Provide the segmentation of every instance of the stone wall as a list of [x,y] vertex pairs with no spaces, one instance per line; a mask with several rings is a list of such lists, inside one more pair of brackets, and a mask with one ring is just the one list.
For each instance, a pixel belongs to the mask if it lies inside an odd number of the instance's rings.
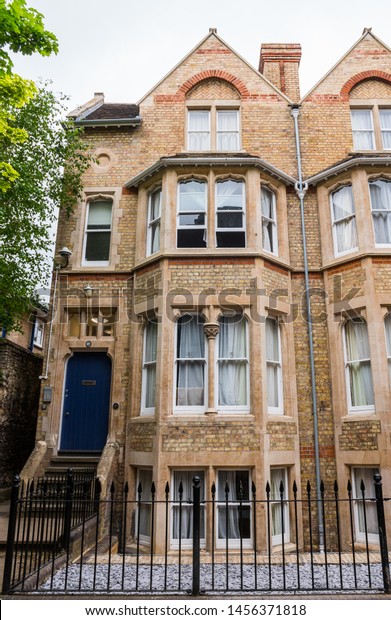
[[34,446],[40,385],[39,378],[42,371],[42,358],[36,356],[19,346],[5,339],[0,339],[0,486],[9,486],[15,474],[20,472],[31,452]]

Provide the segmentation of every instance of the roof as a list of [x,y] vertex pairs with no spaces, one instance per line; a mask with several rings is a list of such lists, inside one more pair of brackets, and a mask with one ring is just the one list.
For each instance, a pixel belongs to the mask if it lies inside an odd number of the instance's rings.
[[168,157],[163,157],[124,184],[126,188],[138,187],[145,180],[161,170],[168,167],[180,167],[191,166],[193,171],[195,166],[219,166],[223,165],[252,166],[259,168],[288,185],[295,185],[296,181],[293,177],[283,172],[271,164],[260,158],[246,153],[235,155],[222,153],[204,154],[206,153],[198,154],[194,153],[190,154],[186,153]]
[[73,119],[76,125],[93,127],[104,126],[136,126],[141,124],[141,119],[139,115],[139,105],[131,103],[105,103],[103,93],[95,93],[94,98],[67,115]]
[[370,153],[365,152],[361,153],[355,153],[344,159],[328,167],[322,171],[304,180],[309,184],[315,186],[318,182],[323,181],[346,170],[363,165],[367,165],[371,166],[378,165],[391,166],[391,157],[389,153],[382,154],[378,152]]
[[134,118],[138,116],[139,112],[139,107],[135,104],[124,104],[108,103],[104,103],[100,107],[92,111],[91,113],[84,116],[84,119],[92,120],[101,119],[111,120],[116,119]]

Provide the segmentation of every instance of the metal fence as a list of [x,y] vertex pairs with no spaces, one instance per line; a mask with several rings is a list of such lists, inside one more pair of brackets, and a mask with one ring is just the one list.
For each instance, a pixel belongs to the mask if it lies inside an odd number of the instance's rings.
[[[391,516],[386,509],[391,498],[383,497],[381,475],[374,475],[375,496],[368,497],[362,481],[359,496],[354,496],[350,482],[342,497],[336,484],[327,493],[322,483],[318,493],[314,493],[309,482],[301,498],[295,482],[289,494],[282,481],[276,495],[267,483],[264,496],[259,499],[254,483],[251,489],[245,489],[239,484],[234,497],[228,483],[218,493],[213,483],[209,495],[204,495],[199,476],[194,476],[191,497],[186,496],[181,482],[176,490],[166,484],[163,497],[158,499],[154,483],[146,490],[139,484],[135,499],[130,498],[128,483],[120,490],[112,483],[106,498],[101,496],[100,484],[91,477],[83,479],[69,470],[66,480],[42,480],[24,486],[15,481],[12,494],[3,586],[3,593],[51,592],[108,593],[187,593],[195,596],[203,592],[226,593],[285,592],[391,592],[391,583],[386,528]],[[319,547],[317,518],[320,514],[323,527],[323,546]]]

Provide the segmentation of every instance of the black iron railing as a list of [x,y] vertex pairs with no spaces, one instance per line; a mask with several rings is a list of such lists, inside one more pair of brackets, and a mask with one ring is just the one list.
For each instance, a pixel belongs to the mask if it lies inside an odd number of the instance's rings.
[[[204,500],[200,477],[194,476],[191,498],[185,497],[182,483],[175,492],[166,484],[162,500],[158,498],[155,484],[145,490],[139,483],[135,499],[130,498],[128,483],[120,490],[112,483],[106,497],[101,497],[100,485],[92,479],[77,480],[69,471],[66,481],[43,481],[22,486],[16,480],[12,496],[4,576],[3,593],[22,593],[39,591],[92,593],[125,592],[187,593],[195,596],[203,592],[343,592],[371,591],[391,593],[390,569],[387,542],[387,527],[391,521],[391,497],[383,498],[380,474],[374,476],[375,496],[368,497],[363,482],[358,497],[354,496],[350,482],[342,497],[336,482],[330,490],[322,484],[317,494],[308,483],[301,498],[295,482],[289,494],[282,481],[277,491],[267,484],[263,498],[258,497],[255,485],[245,491],[240,483],[234,491],[226,482],[224,490],[217,493],[214,483]],[[322,505],[324,548],[318,548],[318,502]]]

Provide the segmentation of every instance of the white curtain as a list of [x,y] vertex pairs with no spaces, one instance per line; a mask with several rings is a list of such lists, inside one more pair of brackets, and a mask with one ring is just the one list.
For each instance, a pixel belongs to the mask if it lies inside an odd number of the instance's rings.
[[217,111],[217,150],[223,151],[238,150],[239,148],[239,117],[237,111],[229,110]]
[[145,408],[151,408],[155,407],[155,397],[156,375],[156,363],[157,341],[157,323],[149,322],[145,328],[144,353],[144,378],[145,384],[144,388],[145,402]]
[[226,406],[234,406],[247,405],[247,353],[246,330],[246,322],[242,315],[235,315],[231,317],[225,316],[220,319],[219,346],[218,374],[219,398],[219,405]]
[[[140,529],[139,533],[141,537],[150,538],[151,516],[151,503],[146,503],[151,501],[152,470],[144,470],[140,469],[138,472],[138,481],[142,488],[141,498],[141,502],[139,507],[140,511],[140,520],[139,518]],[[138,490],[137,488],[137,500],[139,499]],[[138,516],[137,518],[137,524],[138,522]]]
[[391,316],[389,313],[385,318],[385,323],[386,343],[387,349],[388,365],[390,381],[391,383]]
[[206,110],[191,110],[188,114],[188,146],[189,150],[198,151],[210,150],[210,112]]
[[207,186],[206,182],[192,181],[184,182],[179,184],[180,200],[179,209],[180,213],[191,213],[206,212],[206,190]]
[[199,317],[195,315],[187,315],[180,318],[177,324],[177,393],[176,406],[203,406],[205,401],[204,390],[205,358],[205,337],[203,329],[203,323]]
[[391,244],[391,182],[380,180],[376,181],[370,182],[370,192],[376,244]]
[[[193,533],[193,507],[187,503],[193,501],[193,476],[199,476],[201,480],[201,491],[200,495],[202,503],[204,500],[204,472],[200,471],[174,471],[173,476],[173,499],[174,503],[173,508],[173,539],[192,539]],[[204,515],[204,508],[201,507],[200,537],[205,538]],[[181,482],[183,487],[182,500],[182,504],[180,508],[179,504],[180,498],[179,489]]]
[[[242,538],[251,538],[250,525],[249,489],[248,478],[249,476],[247,471],[218,471],[218,537],[220,539],[239,539],[241,534],[240,529],[240,521],[242,521]],[[243,493],[242,500],[242,512],[240,516],[239,495],[239,485],[241,481]],[[227,497],[225,490],[228,482],[229,492]],[[228,498],[228,507],[225,503]]]
[[157,190],[150,196],[149,217],[149,250],[150,254],[157,252],[160,248],[160,226],[161,204],[161,190]]
[[336,248],[336,252],[339,253],[355,248],[357,245],[357,236],[355,214],[355,210],[352,190],[351,186],[344,186],[332,194],[332,199],[333,219],[335,230]]
[[384,110],[380,110],[380,116],[382,136],[383,148],[386,149],[391,149],[391,110],[387,110],[383,109]]
[[346,322],[345,327],[345,332],[347,363],[349,375],[350,390],[352,407],[374,405],[374,399],[370,356],[369,343],[366,323],[363,321],[355,321],[351,320]]
[[261,199],[262,221],[262,232],[263,248],[268,251],[275,253],[277,252],[277,233],[276,224],[275,201],[275,196],[268,188],[262,187],[261,190]]
[[266,321],[266,350],[267,372],[267,384],[268,406],[276,408],[280,406],[281,379],[281,358],[279,336],[279,327],[277,321],[273,319],[267,318]]
[[351,110],[351,117],[353,133],[354,150],[373,150],[374,148],[373,126],[372,121],[372,114],[371,110],[362,110],[359,109],[355,110]]
[[[378,526],[376,504],[366,500],[375,499],[375,490],[373,477],[377,470],[374,468],[354,468],[354,497],[357,498],[356,505],[357,513],[358,533],[363,535],[365,532],[365,519],[366,516],[367,530],[368,535],[378,535]],[[365,487],[364,491],[365,495],[365,500],[362,499],[363,496],[361,488],[361,482],[363,481]],[[364,516],[364,502],[365,504],[365,517]]]
[[[272,537],[274,537],[274,543],[278,543],[282,537],[283,528],[282,519],[282,514],[284,518],[284,543],[289,541],[285,534],[289,531],[288,514],[288,507],[285,501],[287,497],[286,478],[285,470],[281,468],[271,470],[271,480],[270,484],[271,490],[270,494],[271,504],[272,532]],[[284,487],[283,496],[283,504],[281,504],[281,496],[280,489],[281,481]]]

